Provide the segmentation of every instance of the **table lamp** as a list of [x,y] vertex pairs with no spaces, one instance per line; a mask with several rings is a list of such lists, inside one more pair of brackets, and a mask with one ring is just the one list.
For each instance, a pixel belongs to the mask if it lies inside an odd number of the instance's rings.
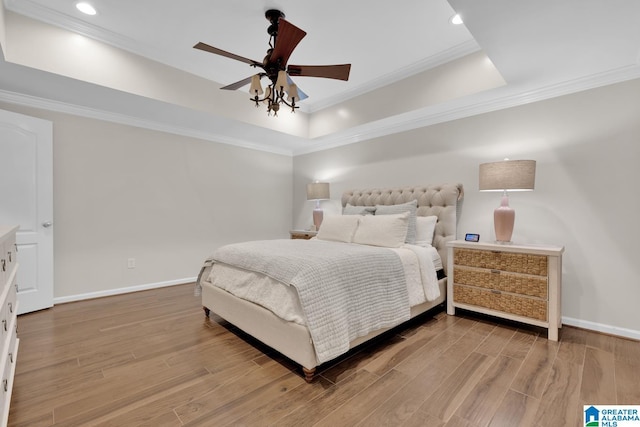
[[503,193],[500,206],[494,210],[494,223],[496,238],[497,242],[508,243],[511,241],[515,219],[515,212],[509,205],[509,201],[507,191],[530,191],[534,190],[535,178],[536,161],[532,160],[513,160],[505,159],[505,161],[480,164],[479,171],[479,191],[502,191]]
[[307,200],[315,200],[316,204],[313,213],[313,222],[316,230],[318,230],[322,222],[323,218],[323,211],[320,206],[320,200],[325,200],[330,198],[330,192],[329,183],[316,182],[307,184]]

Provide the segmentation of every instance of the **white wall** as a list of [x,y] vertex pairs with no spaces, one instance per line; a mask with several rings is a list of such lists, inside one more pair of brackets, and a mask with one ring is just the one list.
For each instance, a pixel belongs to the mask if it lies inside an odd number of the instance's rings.
[[[197,276],[203,260],[222,244],[253,239],[287,238],[291,222],[292,157],[261,152],[118,124],[1,103],[0,108],[49,120],[54,123],[54,296],[58,301],[108,293],[128,288],[180,281]],[[136,269],[127,268],[128,258],[136,258]]]
[[395,135],[294,158],[294,227],[307,228],[311,223],[312,203],[305,200],[304,185],[316,178],[331,182],[332,200],[324,203],[326,214],[338,213],[341,194],[345,189],[382,186],[409,186],[427,183],[460,182],[465,185],[465,196],[458,228],[458,237],[467,232],[480,233],[482,241],[494,240],[492,212],[499,203],[498,193],[478,193],[478,164],[505,158],[538,160],[535,192],[511,194],[511,206],[517,211],[513,241],[564,245],[562,314],[567,323],[640,338],[640,316],[637,311],[640,298],[640,273],[638,250],[640,232],[635,219],[640,209],[638,194],[640,151],[640,79],[563,97],[423,128]]

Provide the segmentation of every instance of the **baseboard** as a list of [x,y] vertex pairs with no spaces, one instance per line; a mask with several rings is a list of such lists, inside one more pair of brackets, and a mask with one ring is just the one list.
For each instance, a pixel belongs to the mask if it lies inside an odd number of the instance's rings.
[[133,286],[124,288],[120,288],[82,294],[54,298],[54,305],[64,303],[85,300],[135,292],[171,286],[188,283],[197,281],[195,276],[190,278],[186,278],[154,283]]
[[632,339],[640,341],[640,331],[633,330],[594,322],[566,317],[562,317],[562,321],[564,325],[573,326],[585,329],[587,329],[603,333]]

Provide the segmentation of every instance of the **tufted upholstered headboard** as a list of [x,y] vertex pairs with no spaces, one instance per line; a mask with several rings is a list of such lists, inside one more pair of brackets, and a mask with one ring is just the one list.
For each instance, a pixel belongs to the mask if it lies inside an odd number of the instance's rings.
[[415,199],[417,203],[417,216],[437,216],[438,220],[434,233],[433,246],[439,251],[445,270],[447,266],[447,253],[446,242],[456,239],[457,213],[458,202],[463,198],[463,184],[442,184],[413,187],[399,188],[378,188],[359,190],[348,190],[343,193],[341,201],[344,208],[347,203],[354,206],[392,205],[405,203]]

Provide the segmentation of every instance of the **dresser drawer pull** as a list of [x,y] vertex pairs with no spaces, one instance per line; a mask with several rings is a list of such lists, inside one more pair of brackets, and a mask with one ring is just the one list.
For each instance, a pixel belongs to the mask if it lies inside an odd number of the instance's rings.
[[9,391],[8,390],[8,381],[9,380],[5,379],[3,381],[3,387],[5,392]]
[[6,271],[6,261],[7,260],[3,259],[1,261],[2,266],[2,270],[3,272]]
[[9,250],[8,255],[9,262],[12,262],[12,252],[10,251]]
[[17,243],[14,243],[15,250],[16,254],[18,252],[18,248]]
[[492,288],[491,293],[500,295],[501,293],[501,291],[493,289]]
[[9,302],[8,305],[10,313],[13,313],[13,307],[12,302]]
[[490,270],[492,274],[500,274],[501,272],[500,270],[492,269]]
[[13,353],[9,353],[10,362],[12,363],[14,362],[13,357]]
[[4,319],[2,320],[4,331],[7,331],[7,323],[6,319]]

